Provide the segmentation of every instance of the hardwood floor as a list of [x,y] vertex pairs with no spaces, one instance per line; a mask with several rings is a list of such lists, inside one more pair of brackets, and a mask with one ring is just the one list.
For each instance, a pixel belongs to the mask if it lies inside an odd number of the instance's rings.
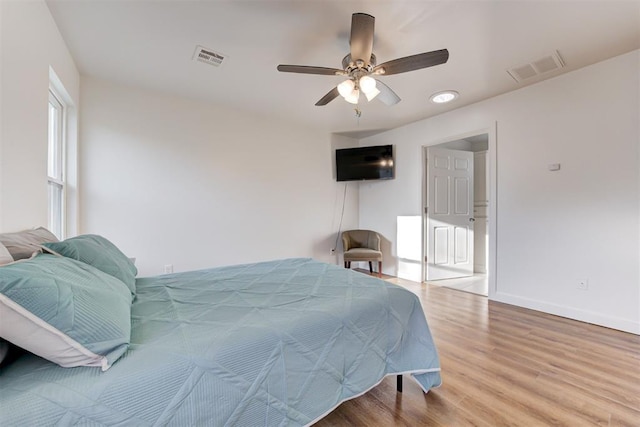
[[379,385],[364,395],[344,403],[315,425],[319,427],[336,426],[609,426],[640,426],[640,336],[613,330],[491,301],[484,297],[441,287],[391,279],[417,294],[422,302],[441,360],[443,385],[425,395],[413,380],[405,377],[403,394],[395,391],[395,377],[388,377]]

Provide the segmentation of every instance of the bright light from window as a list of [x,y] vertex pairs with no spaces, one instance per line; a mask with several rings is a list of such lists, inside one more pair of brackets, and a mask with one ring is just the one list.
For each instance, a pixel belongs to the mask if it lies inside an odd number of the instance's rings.
[[422,237],[421,226],[422,220],[422,216],[397,216],[397,254],[398,258],[408,261],[419,262],[421,257]]

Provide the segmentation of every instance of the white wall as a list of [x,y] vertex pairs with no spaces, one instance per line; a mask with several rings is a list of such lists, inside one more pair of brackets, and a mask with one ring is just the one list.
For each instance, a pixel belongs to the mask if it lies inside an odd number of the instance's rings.
[[[378,230],[391,242],[391,250],[386,254],[385,273],[395,274],[395,222],[398,215],[419,215],[421,211],[422,173],[421,148],[460,134],[497,125],[497,271],[492,272],[498,281],[493,297],[497,300],[640,334],[640,247],[638,239],[640,228],[640,162],[639,99],[640,53],[635,51],[504,95],[362,140],[361,145],[392,144],[396,146],[396,180],[360,185],[360,227]],[[577,290],[577,280],[589,279],[589,291]],[[546,166],[551,163],[562,163],[562,170],[550,173]]]
[[[337,198],[335,205],[341,210],[335,214],[335,225],[330,229],[335,230],[340,230],[340,234],[336,232],[332,247],[335,250],[332,259],[340,265],[344,264],[343,254],[344,250],[342,245],[341,232],[346,230],[358,228],[359,192],[358,182],[339,182],[340,191],[336,193]],[[358,146],[359,140],[341,135],[333,134],[331,137],[331,145],[332,179],[337,180],[337,174],[335,160],[335,149],[354,148]],[[354,263],[351,268],[358,268],[364,266],[364,263]],[[344,203],[344,215],[342,207]]]
[[[284,122],[279,122],[213,105],[82,77],[81,156],[81,231],[105,235],[129,255],[136,257],[141,276],[162,274],[164,264],[173,264],[176,271],[288,257],[308,256],[331,262],[337,262],[329,253],[334,244],[342,203],[344,186],[332,178],[332,147],[350,143],[347,139]],[[357,222],[357,192],[348,198],[344,225],[353,227]]]
[[[66,89],[71,103],[77,108],[79,96],[79,73],[44,1],[30,1],[24,2],[0,1],[0,142],[0,232],[13,231],[47,224],[47,155],[48,93],[50,65]],[[75,142],[75,134],[70,138]]]

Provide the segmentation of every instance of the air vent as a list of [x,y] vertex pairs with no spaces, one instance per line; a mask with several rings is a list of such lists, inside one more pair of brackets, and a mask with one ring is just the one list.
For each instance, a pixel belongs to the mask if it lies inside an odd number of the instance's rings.
[[212,50],[198,45],[196,49],[192,59],[201,62],[217,67],[221,66],[226,57],[226,56],[220,53],[217,53]]
[[519,83],[523,81],[564,67],[564,63],[558,52],[556,50],[554,53],[527,64],[511,68],[507,71],[511,77]]

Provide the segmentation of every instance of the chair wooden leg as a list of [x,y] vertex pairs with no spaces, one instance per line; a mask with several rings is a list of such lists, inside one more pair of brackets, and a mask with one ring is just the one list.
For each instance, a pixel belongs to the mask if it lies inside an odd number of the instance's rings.
[[380,260],[378,263],[378,277],[382,278],[382,263]]
[[401,375],[397,375],[397,390],[398,392],[402,392],[403,390],[403,376]]
[[347,263],[348,265],[347,261],[344,261],[344,268],[348,268],[348,266]]
[[373,274],[372,263],[373,262],[369,261],[369,265],[370,273]]

